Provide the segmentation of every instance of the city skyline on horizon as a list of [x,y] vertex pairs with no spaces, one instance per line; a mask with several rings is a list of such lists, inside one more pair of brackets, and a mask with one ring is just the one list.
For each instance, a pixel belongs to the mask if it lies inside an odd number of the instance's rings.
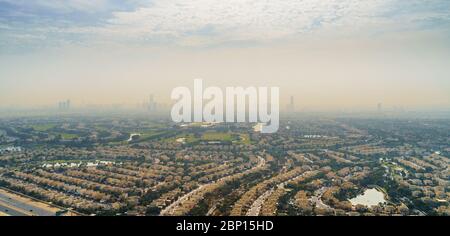
[[400,106],[414,108],[443,108],[450,107],[450,3],[443,0],[437,0],[424,4],[419,1],[380,0],[374,1],[294,0],[284,1],[270,0],[262,2],[245,1],[179,1],[146,0],[122,3],[113,0],[97,1],[67,1],[63,4],[53,0],[42,0],[31,3],[23,1],[0,0],[0,97],[0,107],[22,107],[49,106],[68,97],[77,104],[137,104],[151,92],[168,104],[171,90],[178,86],[190,86],[195,78],[202,78],[208,85],[221,87],[280,86],[280,101],[288,101],[291,95],[296,95],[296,103],[302,107],[329,110],[344,108],[372,108],[382,102],[387,107]]

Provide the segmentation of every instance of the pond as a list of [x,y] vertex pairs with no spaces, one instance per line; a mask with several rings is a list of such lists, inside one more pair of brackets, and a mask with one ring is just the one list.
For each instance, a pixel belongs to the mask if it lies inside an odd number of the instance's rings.
[[362,194],[354,198],[349,200],[352,204],[353,205],[362,204],[360,205],[371,206],[375,206],[386,202],[384,193],[374,188],[370,189],[368,189]]
[[130,142],[137,138],[141,136],[141,134],[136,133],[132,133],[127,141],[128,142]]

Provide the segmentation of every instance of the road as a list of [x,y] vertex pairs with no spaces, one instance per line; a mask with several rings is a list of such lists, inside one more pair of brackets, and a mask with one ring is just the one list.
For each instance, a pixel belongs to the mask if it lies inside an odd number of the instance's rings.
[[193,195],[202,190],[205,186],[206,185],[200,185],[199,187],[184,195],[174,202],[162,210],[160,213],[161,216],[173,215],[177,207],[183,203],[184,201],[188,199]]
[[4,190],[0,189],[0,211],[8,215],[13,216],[54,216],[56,213],[56,209],[55,211],[41,207],[35,202],[30,199],[25,198],[8,192]]
[[[254,201],[249,209],[246,214],[246,216],[258,216],[262,207],[262,206],[267,199],[275,190],[275,188],[271,188],[265,192]],[[304,176],[305,174],[309,173],[309,171],[289,179],[277,185],[277,188],[284,188],[285,185],[291,181],[294,181],[299,178]]]
[[258,216],[262,207],[263,204],[267,199],[274,191],[274,188],[271,189],[265,192],[259,197],[255,200],[248,211],[247,210],[246,216]]
[[3,203],[4,202],[0,201],[0,216],[4,215],[7,216],[29,216],[33,215],[31,213],[20,209]]
[[312,196],[310,200],[315,204],[316,208],[323,209],[334,210],[334,209],[324,203],[323,202],[321,198],[322,198],[322,196],[325,192],[325,191],[329,189],[328,187],[323,187],[321,188],[315,192],[315,196]]
[[[211,184],[224,180],[230,177],[231,176],[226,176],[211,183],[203,185],[200,185],[199,187],[184,195],[168,206],[161,211],[160,214],[162,216],[173,215],[178,206],[182,205],[183,202],[188,199],[195,194],[200,191],[208,185]],[[259,161],[257,165],[254,167],[244,172],[249,172],[257,168],[261,168],[262,167],[266,164],[265,159],[261,158],[263,157],[258,156]]]

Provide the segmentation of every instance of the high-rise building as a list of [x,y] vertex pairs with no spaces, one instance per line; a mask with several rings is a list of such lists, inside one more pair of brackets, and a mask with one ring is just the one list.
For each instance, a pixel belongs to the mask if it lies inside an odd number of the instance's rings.
[[154,99],[154,95],[152,94],[151,93],[148,101],[148,104],[145,104],[148,110],[151,111],[156,111],[157,109],[157,104]]
[[295,110],[294,100],[294,96],[290,96],[290,102],[287,106],[288,113],[289,112],[294,112]]
[[382,103],[378,103],[377,106],[377,110],[378,112],[382,112]]
[[154,95],[152,94],[150,94],[149,100],[150,104],[154,102]]
[[60,110],[69,110],[71,105],[71,101],[69,99],[65,101],[60,101],[58,104],[59,111]]

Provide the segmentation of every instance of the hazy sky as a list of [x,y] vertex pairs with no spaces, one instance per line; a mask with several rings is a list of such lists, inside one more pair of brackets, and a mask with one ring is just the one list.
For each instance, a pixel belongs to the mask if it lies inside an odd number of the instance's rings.
[[356,108],[375,108],[380,101],[385,107],[402,106],[407,108],[450,107],[450,1],[446,0],[233,0],[152,0],[147,1],[91,0],[0,0],[0,107],[40,105],[56,105],[58,101],[70,98],[75,105],[123,103],[132,104],[140,103],[154,93],[157,100],[167,102],[172,88],[182,85],[192,87],[193,79],[202,78],[208,86],[280,86],[281,103],[286,103],[291,95],[295,96],[296,106],[301,109]]

